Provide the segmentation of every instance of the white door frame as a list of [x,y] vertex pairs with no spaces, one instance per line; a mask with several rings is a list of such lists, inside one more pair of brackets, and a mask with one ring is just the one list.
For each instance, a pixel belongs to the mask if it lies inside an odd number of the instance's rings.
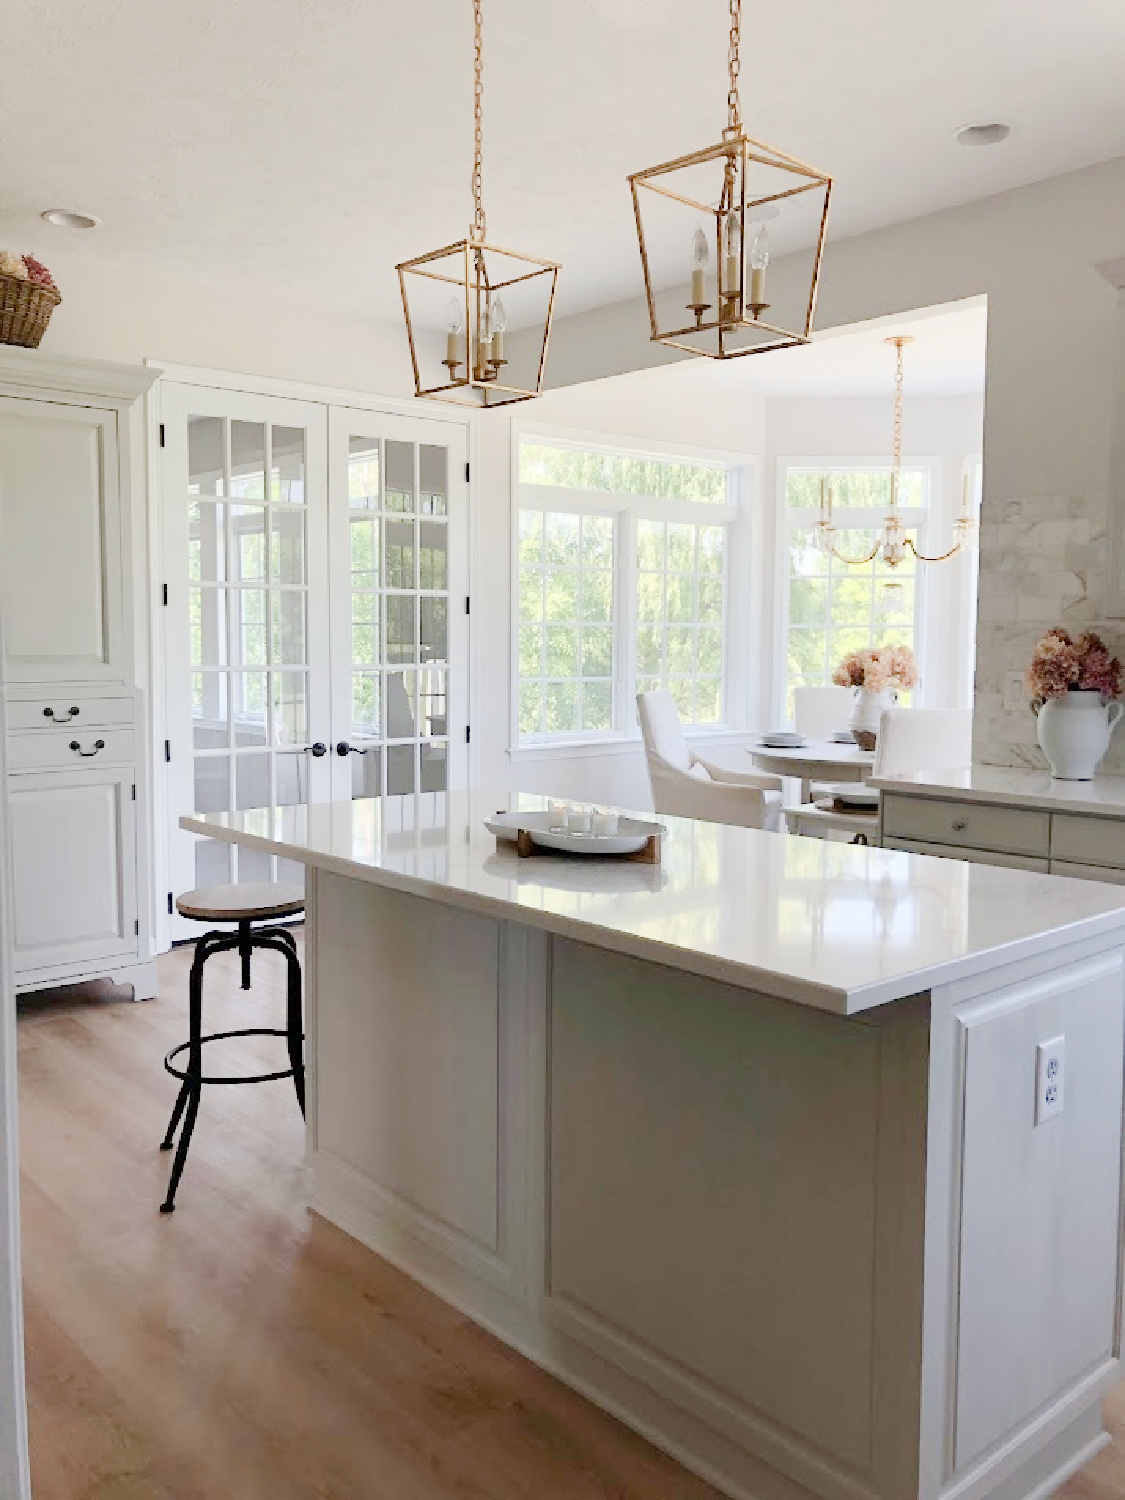
[[[162,677],[167,648],[162,586],[166,571],[165,505],[160,439],[162,382],[189,385],[352,408],[377,414],[420,417],[461,427],[465,432],[470,475],[467,499],[466,559],[470,583],[476,579],[478,455],[478,414],[475,410],[409,399],[381,396],[377,393],[232,372],[149,358],[143,362],[161,374],[146,397],[148,480],[147,484],[149,556],[152,584],[149,593],[149,631],[152,667],[152,733],[154,774],[152,815],[153,847],[152,883],[155,894],[154,952],[166,951],[171,945],[170,928],[163,893],[169,889],[168,809],[170,796],[162,743],[169,735],[167,698]],[[468,723],[477,724],[479,633],[479,609],[473,608],[468,620]],[[476,784],[480,733],[468,745],[467,781]]]
[[19,1208],[19,1168],[17,1106],[15,1002],[11,945],[12,919],[10,857],[7,802],[6,717],[3,643],[0,637],[0,1494],[7,1500],[31,1500],[26,1414]]

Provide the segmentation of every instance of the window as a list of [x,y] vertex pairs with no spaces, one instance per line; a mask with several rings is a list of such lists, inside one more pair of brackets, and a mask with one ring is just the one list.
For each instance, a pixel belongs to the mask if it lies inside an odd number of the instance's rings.
[[730,534],[740,515],[730,496],[736,487],[729,466],[573,447],[526,438],[520,442],[518,542],[518,733],[522,743],[635,732],[635,692],[664,687],[674,694],[683,721],[700,726],[721,726],[726,702],[725,598]]
[[[872,549],[889,502],[890,469],[876,467],[852,470],[788,467],[784,475],[786,582],[784,595],[786,614],[785,712],[791,721],[793,713],[793,692],[796,687],[829,685],[835,665],[847,652],[893,642],[916,647],[921,604],[913,555],[892,571],[878,557],[862,567],[847,564],[817,549],[814,529],[820,514],[820,483],[823,476],[832,483],[839,550],[850,556],[860,556]],[[914,467],[903,469],[899,505],[908,536],[917,539],[926,521],[930,482],[929,469]]]

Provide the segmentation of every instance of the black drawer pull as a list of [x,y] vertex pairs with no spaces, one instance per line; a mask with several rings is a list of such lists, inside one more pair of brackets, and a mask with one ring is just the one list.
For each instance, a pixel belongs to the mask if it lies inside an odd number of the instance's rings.
[[43,716],[53,719],[59,719],[64,717],[71,718],[78,716],[80,711],[79,706],[71,706],[67,711],[65,716],[56,714],[52,708],[48,706],[43,709]]
[[967,819],[957,819],[952,822],[952,830],[959,832],[964,831],[967,827]]
[[76,752],[80,755],[85,758],[93,757],[101,750],[105,748],[105,740],[99,739],[94,742],[93,748],[89,750],[82,750],[78,740],[72,740],[69,745],[70,750]]

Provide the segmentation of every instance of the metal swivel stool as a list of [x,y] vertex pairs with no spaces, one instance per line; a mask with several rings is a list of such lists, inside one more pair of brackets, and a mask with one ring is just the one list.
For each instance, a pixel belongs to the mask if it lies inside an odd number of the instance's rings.
[[[183,894],[175,903],[182,916],[203,922],[237,923],[237,932],[208,931],[197,941],[189,985],[190,1039],[169,1051],[163,1067],[182,1083],[161,1149],[171,1150],[182,1118],[183,1122],[166,1197],[159,1211],[168,1215],[174,1211],[177,1187],[182,1176],[199,1107],[203,1085],[256,1083],[292,1077],[302,1115],[305,1109],[301,972],[295,939],[287,927],[252,925],[258,922],[272,922],[304,912],[304,896],[299,886],[278,882],[256,882],[199,889]],[[249,990],[251,953],[256,949],[270,949],[284,954],[287,962],[287,1016],[285,1029],[256,1027],[206,1034],[202,1030],[202,978],[205,961],[218,953],[237,950],[241,958],[241,988]],[[208,1075],[203,1073],[202,1048],[209,1042],[244,1036],[285,1036],[291,1065],[288,1069],[257,1075]],[[187,1067],[180,1067],[175,1060],[187,1052]]]

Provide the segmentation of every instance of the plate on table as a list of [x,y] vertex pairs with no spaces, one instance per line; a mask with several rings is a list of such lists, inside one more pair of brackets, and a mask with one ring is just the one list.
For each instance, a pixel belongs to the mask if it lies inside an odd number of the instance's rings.
[[850,730],[838,730],[831,734],[830,739],[833,743],[853,745],[856,743],[853,735]]
[[804,736],[791,731],[772,731],[761,733],[760,738],[761,744],[767,748],[803,748],[808,744]]
[[549,814],[546,810],[515,813],[499,811],[493,817],[485,819],[485,827],[498,838],[515,844],[518,832],[527,830],[535,847],[574,854],[599,856],[635,854],[641,851],[653,836],[660,840],[667,831],[663,824],[620,815],[617,832],[613,834],[582,833],[549,827]]

